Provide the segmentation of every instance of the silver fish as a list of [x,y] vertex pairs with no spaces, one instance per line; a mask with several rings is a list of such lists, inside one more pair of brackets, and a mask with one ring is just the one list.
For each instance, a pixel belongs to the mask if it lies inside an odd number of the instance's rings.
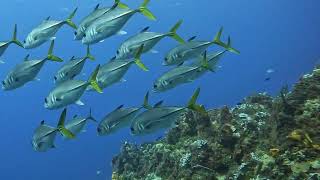
[[115,34],[120,31],[132,16],[137,13],[141,13],[150,19],[154,20],[155,18],[152,14],[147,8],[146,6],[147,6],[150,0],[144,0],[144,1],[140,8],[134,10],[130,9],[126,9],[116,8],[103,15],[96,20],[87,28],[84,36],[82,40],[83,45],[84,44],[94,44],[99,42]]
[[122,105],[118,107],[113,111],[105,116],[101,122],[99,124],[97,128],[98,135],[100,136],[107,135],[114,133],[120,129],[121,129],[130,125],[131,121],[137,114],[140,110],[142,108],[123,108],[123,105]]
[[72,13],[66,20],[62,21],[50,20],[49,17],[40,24],[29,33],[24,41],[24,48],[26,49],[30,49],[38,47],[44,43],[49,40],[53,40],[55,35],[60,28],[65,24],[66,24],[75,29],[77,29],[77,26],[72,22],[72,18],[74,17],[77,10],[77,7]]
[[196,58],[202,54],[203,54],[206,49],[212,45],[216,44],[226,49],[231,52],[238,54],[240,53],[239,51],[231,47],[224,43],[220,40],[222,34],[223,28],[221,28],[215,37],[213,41],[189,41],[176,47],[167,53],[167,54],[163,63],[163,65],[167,66],[172,65],[180,65],[184,63],[185,61]]
[[93,60],[92,61],[96,59],[90,54],[90,50],[88,45],[87,49],[87,53],[85,57],[81,58],[76,58],[72,57],[69,62],[68,62],[61,67],[58,71],[54,77],[54,80],[56,84],[59,84],[68,80],[71,80],[81,72],[87,59]]
[[23,48],[23,44],[18,41],[17,38],[17,26],[15,23],[14,29],[13,36],[11,41],[4,41],[0,42],[0,57],[1,57],[9,46],[9,45],[13,43]]
[[[112,85],[118,82],[120,82],[123,77],[127,72],[133,63],[134,63],[140,68],[145,71],[149,71],[141,61],[140,57],[143,50],[143,44],[138,51],[134,59],[116,60],[112,60],[102,66],[101,67],[97,75],[97,81],[100,87],[103,89]],[[89,89],[90,91],[90,86]]]
[[26,83],[36,79],[36,77],[46,61],[49,60],[56,62],[62,62],[63,60],[58,57],[53,55],[52,52],[53,54],[54,41],[52,41],[49,49],[47,57],[44,58],[39,60],[29,60],[29,55],[26,56],[23,62],[17,65],[10,71],[6,77],[2,82],[2,89],[5,90],[12,90],[21,87],[26,84]]
[[108,13],[109,12],[113,9],[117,7],[122,8],[126,8],[128,7],[124,4],[119,1],[121,0],[115,0],[115,2],[113,6],[111,7],[107,7],[99,8],[99,4],[96,6],[92,12],[81,20],[79,25],[74,34],[75,35],[74,38],[76,40],[80,40],[84,37],[86,29],[96,20],[103,15]]
[[177,120],[178,120],[181,115],[189,111],[190,109],[198,111],[202,113],[206,113],[204,107],[196,104],[196,101],[200,92],[200,89],[198,88],[193,95],[188,104],[186,107],[169,106],[165,107],[158,107],[152,108],[138,115],[133,121],[130,128],[132,136],[133,135],[143,135],[153,133],[159,130],[159,129],[163,129],[172,127],[176,121]]
[[65,124],[65,128],[67,129],[75,135],[79,134],[84,128],[88,120],[90,120],[96,122],[97,122],[93,116],[92,115],[91,109],[90,108],[90,112],[88,116],[89,117],[83,118],[76,116],[75,116],[69,121]]
[[102,93],[102,91],[98,85],[96,79],[98,71],[99,71],[100,65],[98,65],[95,70],[91,75],[88,81],[74,80],[69,80],[58,85],[53,89],[45,99],[45,102],[44,107],[48,109],[58,109],[69,105],[75,103],[79,105],[83,105],[83,104],[80,100],[81,97],[84,93],[86,89],[90,84],[97,92]]
[[155,81],[153,87],[153,91],[156,92],[163,92],[176,87],[179,85],[192,82],[197,79],[208,71],[208,70],[213,72],[215,71],[214,67],[211,67],[207,59],[206,52],[207,51],[205,51],[203,59],[200,64],[186,65],[182,65],[175,68],[165,73],[157,79]]
[[114,133],[123,128],[129,126],[140,110],[144,108],[146,109],[150,109],[160,107],[163,102],[164,101],[161,101],[155,104],[152,108],[148,103],[149,96],[149,92],[144,96],[144,101],[141,107],[137,108],[126,108],[122,107],[125,105],[122,105],[118,107],[113,111],[105,116],[99,124],[97,128],[97,131],[99,136],[108,135]]
[[148,32],[149,27],[144,28],[140,33],[128,39],[121,44],[116,53],[116,58],[119,59],[123,59],[132,58],[142,44],[144,44],[143,54],[151,50],[159,41],[165,37],[171,37],[182,44],[185,43],[184,41],[176,32],[180,26],[182,22],[182,20],[181,20],[175,24],[170,30],[168,33],[166,33]]
[[64,136],[70,139],[74,138],[75,137],[73,133],[66,129],[64,125],[66,114],[66,109],[64,109],[64,110],[61,114],[57,127],[52,127],[48,125],[46,125],[44,121],[41,121],[40,125],[35,129],[34,134],[32,138],[32,145],[34,150],[40,152],[45,152],[49,150],[50,149],[55,147],[54,143],[57,133],[59,132]]

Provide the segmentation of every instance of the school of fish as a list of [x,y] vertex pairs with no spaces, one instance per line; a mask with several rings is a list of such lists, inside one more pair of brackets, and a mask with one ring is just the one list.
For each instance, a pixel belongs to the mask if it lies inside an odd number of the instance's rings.
[[[79,133],[83,131],[87,122],[97,123],[97,135],[102,136],[112,134],[123,128],[129,128],[133,136],[140,136],[156,132],[161,129],[173,127],[179,117],[190,110],[206,113],[204,106],[196,103],[201,88],[196,89],[187,104],[183,106],[165,106],[162,100],[154,105],[149,105],[149,91],[145,96],[142,103],[136,107],[127,107],[121,105],[105,115],[99,123],[92,115],[91,108],[87,117],[80,117],[76,115],[67,120],[67,107],[73,104],[84,105],[80,98],[87,92],[92,91],[102,93],[104,89],[122,81],[131,66],[135,65],[143,71],[150,71],[142,62],[141,57],[145,53],[153,51],[155,46],[163,39],[167,37],[177,42],[177,46],[172,48],[164,57],[162,65],[173,67],[156,79],[150,87],[151,92],[164,92],[186,83],[191,83],[205,74],[217,71],[218,63],[224,54],[228,52],[240,54],[238,50],[232,47],[230,36],[226,42],[221,41],[223,27],[218,31],[212,40],[196,40],[195,36],[185,41],[177,32],[182,24],[182,20],[178,20],[167,32],[149,32],[150,27],[145,27],[138,33],[125,40],[118,48],[113,58],[104,64],[96,66],[87,80],[81,80],[75,79],[82,71],[87,60],[95,62],[95,57],[90,54],[90,45],[101,42],[110,37],[120,33],[129,20],[136,14],[141,14],[151,21],[157,19],[148,8],[149,0],[145,0],[137,9],[132,9],[119,0],[115,0],[114,4],[110,7],[100,7],[100,3],[89,14],[80,21],[78,26],[72,20],[76,14],[77,8],[64,20],[53,20],[49,17],[44,20],[37,26],[32,29],[22,43],[17,38],[17,25],[15,25],[12,40],[0,42],[0,58],[12,43],[24,49],[36,48],[47,42],[51,42],[47,55],[39,58],[31,58],[29,54],[25,57],[23,61],[13,67],[2,81],[2,90],[11,91],[21,87],[30,82],[36,80],[39,73],[47,61],[56,62],[64,62],[60,57],[54,55],[55,34],[65,25],[74,29],[74,40],[79,41],[87,47],[87,53],[81,58],[73,57],[60,68],[53,76],[55,86],[44,99],[44,107],[48,109],[63,109],[55,127],[49,125],[42,121],[34,131],[31,144],[34,150],[40,152],[45,152],[54,147],[57,133],[68,139],[74,139]],[[222,50],[217,52],[207,53],[207,49],[211,46],[219,46]]]

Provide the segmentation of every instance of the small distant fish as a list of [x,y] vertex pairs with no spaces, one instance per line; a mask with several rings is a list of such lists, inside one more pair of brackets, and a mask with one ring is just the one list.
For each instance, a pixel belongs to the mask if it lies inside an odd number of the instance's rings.
[[68,24],[71,28],[77,29],[77,26],[72,22],[72,18],[74,17],[77,10],[77,7],[66,20],[62,21],[50,20],[50,16],[46,19],[29,33],[24,41],[23,45],[25,49],[30,49],[38,47],[43,44],[47,41],[49,40],[53,40],[55,35],[58,31],[64,24]]
[[270,81],[271,79],[272,78],[269,77],[265,78],[265,81]]
[[34,150],[40,152],[45,152],[52,148],[56,148],[55,147],[54,143],[57,132],[59,132],[64,136],[70,139],[74,138],[75,136],[73,133],[66,129],[64,125],[66,116],[66,109],[64,109],[60,116],[60,118],[58,124],[56,128],[46,125],[44,121],[41,121],[40,125],[35,129],[34,134],[32,138],[32,145]]
[[180,65],[184,63],[186,61],[195,58],[199,57],[210,46],[215,44],[220,46],[231,52],[238,54],[240,53],[239,51],[233,48],[229,45],[224,43],[220,40],[222,33],[223,30],[222,27],[216,35],[213,41],[194,41],[192,37],[187,43],[181,44],[169,51],[165,57],[163,64],[163,65],[167,66],[174,65]]
[[273,69],[267,69],[266,72],[268,74],[274,73],[276,71]]
[[76,58],[72,57],[69,62],[68,62],[61,67],[58,71],[54,77],[54,80],[56,84],[58,84],[72,79],[81,73],[82,70],[87,59],[94,60],[96,59],[90,54],[90,49],[88,45],[87,49],[87,53],[85,57],[81,58]]
[[53,55],[54,41],[52,41],[49,49],[47,57],[44,58],[39,60],[31,60],[29,59],[29,55],[26,56],[23,62],[17,65],[10,71],[6,77],[2,82],[2,89],[5,90],[13,90],[23,86],[24,85],[28,82],[38,79],[36,77],[46,61],[48,60],[56,62],[62,62],[63,60],[58,57]]
[[150,32],[148,31],[149,27],[147,27],[142,30],[137,34],[131,37],[122,43],[118,49],[116,53],[116,58],[119,59],[128,58],[132,58],[139,48],[143,43],[144,47],[143,53],[145,53],[149,51],[162,39],[166,37],[170,37],[183,44],[184,40],[177,34],[177,30],[178,30],[182,23],[182,20],[180,20],[168,31],[170,32],[164,33]]
[[84,104],[80,99],[89,85],[95,90],[100,93],[102,93],[102,91],[98,84],[96,80],[100,65],[98,65],[87,81],[75,80],[69,80],[58,85],[53,89],[45,99],[45,102],[44,107],[48,109],[58,109],[67,106],[71,104],[84,105]]
[[[0,42],[0,57],[1,57],[9,46],[9,45],[13,43],[23,48],[23,44],[18,41],[17,38],[17,26],[15,23],[14,29],[13,36],[11,41],[4,41]],[[2,64],[5,62],[1,61],[4,62],[0,64]]]
[[139,13],[143,14],[145,16],[150,19],[154,20],[155,18],[153,14],[147,8],[147,6],[149,2],[149,0],[144,0],[143,4],[137,9],[133,10],[133,9],[126,8],[128,9],[116,8],[116,7],[110,11],[108,13],[104,14],[97,19],[88,27],[87,28],[84,35],[82,39],[82,43],[85,44],[93,44],[97,43],[102,40],[112,36],[119,32],[125,25],[134,14]]

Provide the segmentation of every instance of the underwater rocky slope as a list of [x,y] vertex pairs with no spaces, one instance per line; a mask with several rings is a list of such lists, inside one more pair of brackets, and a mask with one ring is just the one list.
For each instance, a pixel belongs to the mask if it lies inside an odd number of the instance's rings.
[[310,74],[303,76],[290,93],[286,87],[282,89],[279,96],[274,98],[264,94],[259,94],[245,98],[242,102],[233,108],[225,107],[208,111],[208,115],[202,115],[195,112],[190,112],[184,115],[178,122],[176,127],[170,130],[163,139],[150,143],[139,145],[124,143],[120,153],[112,160],[113,170],[112,180],[140,179],[164,179],[168,180],[185,179],[213,179],[320,179],[320,65]]

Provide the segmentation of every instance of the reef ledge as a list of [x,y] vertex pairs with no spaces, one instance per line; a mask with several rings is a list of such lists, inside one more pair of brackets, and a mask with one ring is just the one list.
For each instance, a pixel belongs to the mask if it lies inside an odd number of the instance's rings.
[[192,112],[187,113],[178,121],[177,126],[169,130],[163,138],[154,142],[140,145],[124,143],[119,154],[113,158],[112,163],[113,173],[112,180],[152,180],[174,180],[178,179],[187,180],[203,180],[208,179],[212,180],[270,179],[306,179],[313,180],[320,179],[320,65],[309,74],[304,75],[289,93],[288,88],[283,88],[278,97],[272,97],[262,93],[248,97],[233,108],[225,107],[209,110],[207,116]]

